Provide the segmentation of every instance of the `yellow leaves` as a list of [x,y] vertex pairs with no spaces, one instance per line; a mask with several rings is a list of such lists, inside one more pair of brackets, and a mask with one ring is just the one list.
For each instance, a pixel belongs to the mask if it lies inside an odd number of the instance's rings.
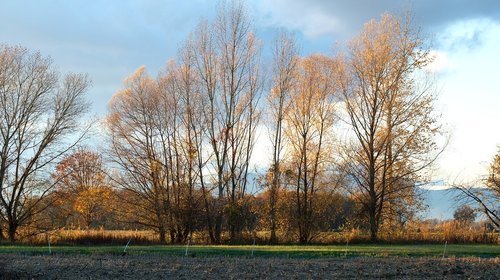
[[111,98],[111,99],[108,104],[109,107],[112,108],[118,103],[122,100],[126,98],[131,94],[130,90],[128,90],[124,89],[126,90],[121,90],[115,93]]
[[106,176],[102,166],[101,156],[94,152],[82,149],[80,149],[65,158],[57,165],[54,178],[59,181],[58,186],[58,190],[56,198],[57,204],[61,206],[66,205],[68,212],[76,213],[84,221],[86,226],[90,226],[92,222],[98,219],[111,210],[111,203],[114,193],[112,189],[106,185]]
[[194,145],[190,142],[189,142],[187,146],[188,146],[187,150],[188,154],[188,159],[192,161],[194,161],[196,158],[198,154],[198,151]]
[[299,64],[299,70],[295,80],[296,82],[292,90],[290,105],[287,115],[288,122],[292,122],[296,125],[305,121],[310,125],[321,125],[326,123],[331,124],[334,116],[333,111],[333,98],[338,91],[337,84],[334,78],[336,73],[335,60],[325,56],[316,54],[301,60]]
[[151,159],[150,162],[150,168],[152,173],[157,174],[161,174],[161,173],[163,169],[163,165],[159,160]]
[[385,13],[379,21],[372,20],[366,24],[361,34],[350,42],[349,47],[355,70],[364,75],[373,75],[373,81],[380,78],[375,76],[381,74],[387,77],[396,77],[399,71],[410,66],[419,70],[428,63],[429,58],[428,52],[422,51],[422,40],[418,37],[418,33],[411,28],[411,21],[407,16],[405,25],[402,25],[401,19]]
[[73,206],[76,212],[83,216],[86,224],[89,225],[95,220],[98,219],[111,210],[111,201],[113,197],[113,191],[108,187],[102,186],[94,187],[86,188],[80,192],[76,198]]
[[132,83],[137,80],[144,76],[146,69],[147,68],[143,65],[136,69],[134,73],[124,79],[123,83],[126,84]]

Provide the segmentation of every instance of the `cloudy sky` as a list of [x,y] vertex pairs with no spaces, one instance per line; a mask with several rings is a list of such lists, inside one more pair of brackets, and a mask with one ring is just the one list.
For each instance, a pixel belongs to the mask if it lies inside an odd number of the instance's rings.
[[[436,59],[430,70],[434,72],[438,80],[439,98],[438,109],[442,114],[442,121],[452,134],[451,142],[439,162],[440,168],[435,171],[436,179],[456,181],[472,180],[485,173],[486,169],[500,142],[500,91],[495,82],[500,78],[498,68],[500,64],[500,0],[419,0],[409,1],[387,0],[248,0],[247,5],[254,22],[256,32],[268,47],[274,32],[280,28],[296,32],[303,55],[319,52],[330,54],[336,42],[344,42],[359,33],[365,22],[385,12],[401,14],[408,10],[412,11],[415,23],[427,37]],[[89,93],[93,106],[93,114],[101,117],[106,114],[106,106],[112,95],[122,87],[122,79],[144,64],[152,76],[164,66],[168,59],[174,57],[179,46],[200,20],[213,18],[216,10],[216,1],[204,0],[164,1],[98,0],[92,1],[74,0],[0,0],[0,44],[21,45],[52,57],[61,72],[87,72],[93,81],[93,86]]]

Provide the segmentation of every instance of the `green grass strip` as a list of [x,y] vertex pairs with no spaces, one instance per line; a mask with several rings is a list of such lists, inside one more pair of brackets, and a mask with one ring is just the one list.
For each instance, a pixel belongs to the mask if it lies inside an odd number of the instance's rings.
[[[418,245],[356,244],[347,246],[343,245],[301,246],[296,245],[270,246],[254,246],[250,245],[240,246],[219,246],[205,245],[188,246],[187,251],[187,256],[201,256],[205,257],[212,256],[263,257],[290,258],[310,258],[333,257],[352,257],[371,256],[375,257],[396,256],[423,257],[421,256],[442,257],[444,252],[446,257],[482,257],[487,258],[500,257],[500,245],[447,245],[446,250],[444,245]],[[124,247],[120,246],[51,246],[52,254],[84,254],[88,255],[99,254],[122,254]],[[132,246],[127,247],[127,254],[157,254],[173,256],[186,256],[186,246]],[[0,254],[11,253],[30,254],[49,254],[48,247],[44,246],[2,245],[0,249]]]

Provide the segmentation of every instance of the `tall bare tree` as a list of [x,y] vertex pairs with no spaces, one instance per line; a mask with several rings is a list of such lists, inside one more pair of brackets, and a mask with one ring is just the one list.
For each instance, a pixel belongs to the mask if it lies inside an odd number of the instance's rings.
[[31,52],[24,48],[0,45],[0,123],[0,219],[7,224],[8,237],[11,241],[15,241],[18,228],[26,223],[35,215],[44,209],[40,207],[40,202],[53,187],[55,183],[49,175],[54,163],[81,140],[83,134],[74,136],[80,125],[81,117],[88,111],[88,104],[84,99],[84,95],[88,88],[90,83],[86,75],[78,74],[68,74],[62,80],[53,68],[51,59],[47,58],[36,52]]
[[[177,89],[179,93],[179,99],[180,111],[179,118],[181,130],[179,137],[179,146],[181,153],[181,157],[184,158],[184,184],[187,189],[187,194],[186,203],[190,206],[185,208],[188,210],[181,214],[186,218],[187,232],[191,232],[195,218],[194,210],[199,203],[199,198],[195,196],[196,189],[200,188],[202,193],[206,193],[206,187],[204,177],[204,169],[207,161],[204,157],[204,142],[203,134],[205,131],[206,125],[204,121],[202,97],[199,90],[199,82],[194,70],[193,63],[194,55],[190,39],[179,53],[179,60],[181,63],[177,71]],[[209,199],[203,195],[202,198],[205,211],[206,222],[210,237],[213,238],[210,213],[210,206]]]
[[[114,96],[110,106],[110,113],[108,119],[108,126],[110,133],[112,159],[120,171],[120,176],[115,176],[114,181],[122,189],[121,198],[129,206],[123,219],[158,230],[160,242],[164,243],[168,232],[171,243],[185,243],[194,229],[200,197],[198,190],[199,181],[203,184],[202,174],[205,163],[199,163],[197,159],[202,160],[203,147],[199,138],[203,130],[203,121],[200,104],[195,102],[199,94],[196,89],[196,81],[188,63],[178,66],[172,60],[156,80],[148,76],[143,68],[138,69],[133,75],[126,80],[125,89]],[[183,61],[188,62],[189,57],[184,57]]]
[[110,137],[111,160],[120,171],[120,176],[113,176],[113,181],[124,190],[121,197],[132,212],[127,218],[131,222],[156,229],[159,234],[160,242],[165,243],[169,217],[170,201],[171,173],[168,169],[171,164],[169,140],[167,129],[171,124],[171,117],[161,96],[158,83],[147,75],[143,66],[125,80],[125,89],[114,95],[109,105],[110,112],[107,121]]
[[273,60],[271,93],[268,95],[269,117],[268,127],[272,143],[271,181],[269,188],[270,208],[269,212],[271,236],[270,243],[277,243],[276,228],[277,219],[276,214],[276,207],[278,194],[281,184],[281,163],[283,159],[284,145],[283,129],[285,115],[290,101],[291,90],[295,82],[294,80],[297,74],[298,53],[294,37],[282,31],[275,39],[273,50]]
[[353,193],[363,207],[367,216],[372,240],[376,240],[381,224],[390,212],[389,208],[395,205],[407,196],[413,196],[417,182],[423,181],[422,171],[435,160],[440,150],[436,144],[435,137],[440,131],[434,112],[435,95],[431,85],[419,79],[419,74],[431,60],[429,53],[418,33],[412,26],[408,17],[404,23],[393,15],[384,14],[380,21],[371,21],[366,24],[361,34],[352,40],[348,46],[349,52],[346,72],[342,79],[345,108],[348,119],[353,131],[353,142],[346,154],[345,166],[354,186]]
[[[220,243],[220,228],[222,220],[221,206],[212,204],[212,192],[214,188],[210,184],[212,180],[208,178],[210,174],[208,164],[212,159],[213,154],[210,150],[214,147],[217,148],[217,140],[215,132],[217,110],[213,100],[218,87],[217,73],[219,70],[217,55],[214,40],[214,35],[211,31],[211,27],[207,21],[202,21],[191,36],[185,47],[185,51],[192,67],[199,89],[199,97],[197,100],[203,109],[199,110],[203,113],[197,117],[201,120],[199,128],[194,135],[197,147],[197,168],[200,178],[200,185],[203,193],[206,222],[211,243]],[[215,186],[218,190],[218,202],[221,202],[224,195],[223,190],[223,184],[221,183]],[[205,179],[204,173],[207,173],[207,178]]]
[[339,90],[336,75],[338,64],[336,60],[320,55],[314,55],[301,61],[297,77],[292,90],[290,104],[285,116],[287,141],[290,155],[288,159],[291,170],[295,180],[296,205],[299,234],[299,242],[306,243],[312,239],[313,220],[312,218],[315,205],[315,194],[320,186],[322,177],[325,173],[329,155],[331,151],[332,130],[335,119],[336,96]]
[[210,124],[207,120],[206,107],[209,103],[208,96],[212,95],[215,90],[217,83],[215,74],[217,64],[213,50],[211,35],[208,31],[208,26],[206,22],[202,22],[190,36],[181,50],[178,56],[181,63],[179,77],[179,86],[181,101],[183,108],[182,121],[185,127],[185,155],[188,159],[189,180],[201,190],[205,224],[208,232],[211,243],[216,243],[214,231],[214,214],[216,210],[213,204],[213,199],[212,195],[213,187],[210,181],[210,172],[207,164],[212,160],[212,154],[210,150],[211,143],[208,136],[208,127]]
[[231,238],[237,234],[237,201],[243,199],[248,183],[246,179],[254,140],[254,134],[259,113],[257,109],[257,103],[259,99],[261,90],[260,65],[260,44],[251,31],[251,25],[242,3],[231,3],[226,7],[223,3],[213,24],[202,23],[195,34],[193,44],[195,50],[194,67],[201,83],[200,90],[206,98],[205,111],[205,120],[207,124],[207,135],[211,150],[212,158],[213,182],[217,189],[217,204],[214,225],[214,241],[219,244],[223,223],[224,208],[227,209]]
[[160,76],[160,88],[167,104],[165,108],[170,116],[172,125],[167,129],[170,139],[167,144],[169,145],[169,168],[172,175],[172,195],[171,222],[170,231],[171,239],[178,243],[186,242],[193,230],[199,214],[200,197],[198,191],[201,186],[201,193],[205,192],[205,183],[203,176],[206,163],[202,135],[205,131],[205,127],[202,103],[202,97],[198,89],[199,84],[193,68],[193,54],[188,42],[179,55],[180,65],[176,66],[172,61],[166,72]]

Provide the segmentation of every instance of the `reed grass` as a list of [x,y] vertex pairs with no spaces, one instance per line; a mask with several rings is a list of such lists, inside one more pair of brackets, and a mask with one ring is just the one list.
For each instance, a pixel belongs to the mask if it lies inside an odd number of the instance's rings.
[[[437,223],[416,223],[408,225],[404,230],[382,229],[378,234],[378,243],[405,244],[442,244],[446,243],[451,244],[500,244],[500,233],[487,231],[484,227],[477,223],[469,224],[464,224],[452,221]],[[132,245],[160,245],[158,234],[153,231],[143,230],[117,230],[95,229],[58,229],[41,234],[33,235],[19,239],[19,243],[33,245],[47,245],[49,241],[53,245],[124,245],[130,240]],[[348,244],[370,243],[369,232],[355,228],[337,232],[320,232],[316,234],[310,243],[315,244]],[[267,244],[270,237],[270,231],[257,231],[255,232],[242,232],[237,239],[229,240],[228,232],[222,235],[223,244],[242,245],[256,244],[261,245]],[[209,244],[210,240],[205,232],[194,232],[189,241],[191,245],[200,245]],[[278,232],[280,244],[296,244],[297,237],[291,232]]]

